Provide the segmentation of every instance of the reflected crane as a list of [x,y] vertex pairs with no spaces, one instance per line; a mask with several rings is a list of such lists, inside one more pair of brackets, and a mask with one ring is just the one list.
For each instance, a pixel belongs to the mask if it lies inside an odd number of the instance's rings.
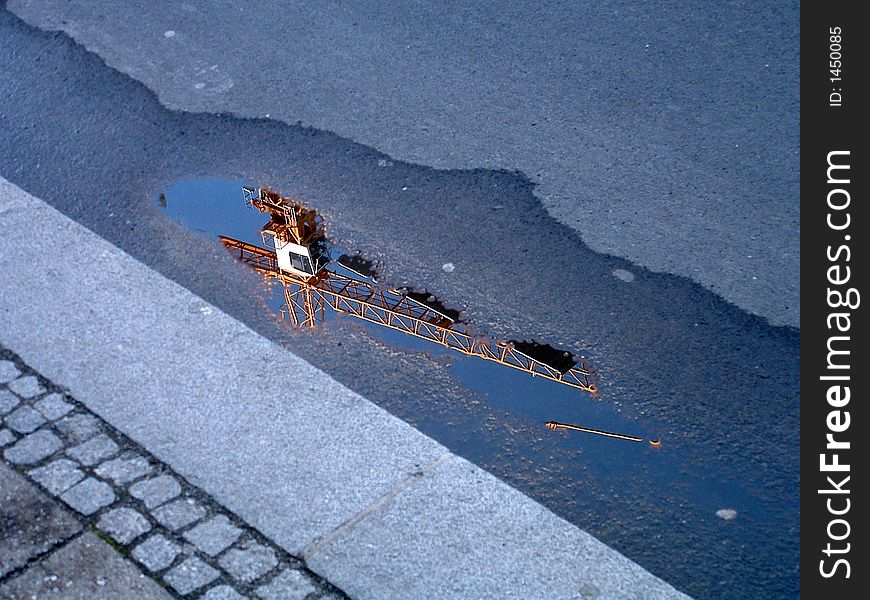
[[[268,188],[243,188],[246,203],[271,218],[260,231],[265,248],[224,236],[220,237],[222,244],[243,263],[282,284],[285,303],[284,312],[296,327],[314,327],[325,318],[326,308],[442,345],[467,355],[491,361],[594,394],[596,390],[593,371],[585,360],[545,344],[517,341],[496,342],[472,335],[458,319],[459,313],[443,306],[431,296],[405,289],[382,289],[372,274],[366,271],[364,262],[344,255],[336,261],[331,261],[323,221],[316,211],[297,200],[286,198]],[[334,263],[341,265],[354,276],[339,272]]]

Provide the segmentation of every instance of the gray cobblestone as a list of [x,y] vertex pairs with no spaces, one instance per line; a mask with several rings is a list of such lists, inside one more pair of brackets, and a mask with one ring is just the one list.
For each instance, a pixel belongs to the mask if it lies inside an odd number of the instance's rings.
[[210,556],[215,556],[235,542],[241,534],[241,530],[233,525],[225,515],[219,515],[206,521],[184,533],[184,538],[196,546],[202,551]]
[[9,391],[4,389],[0,391],[0,415],[5,415],[12,411],[17,406],[20,404],[20,399]]
[[219,572],[196,557],[191,557],[172,569],[164,576],[164,580],[181,595],[186,595],[210,583],[219,577]]
[[230,574],[235,580],[246,583],[250,583],[258,579],[277,566],[278,562],[273,549],[251,541],[246,548],[234,548],[226,552],[219,562],[222,568]]
[[168,501],[178,496],[181,492],[181,488],[176,479],[168,475],[162,475],[157,477],[139,482],[132,485],[129,489],[132,496],[144,502],[147,508],[151,509]]
[[5,421],[7,426],[21,434],[31,433],[47,421],[41,414],[29,406],[21,406],[6,416]]
[[63,417],[74,409],[73,405],[63,400],[63,396],[57,393],[53,393],[35,403],[34,406],[46,419],[53,421]]
[[141,535],[151,530],[151,525],[147,518],[138,512],[130,508],[123,507],[112,510],[103,515],[98,522],[97,527],[109,535],[115,540],[120,543],[126,545]]
[[37,396],[45,392],[45,388],[41,385],[36,377],[31,375],[18,378],[8,383],[8,388],[20,397],[25,399],[29,399]]
[[257,595],[264,600],[303,600],[310,593],[316,590],[309,577],[300,571],[293,569],[285,569],[274,578],[270,583],[260,587],[256,591]]
[[34,464],[58,451],[63,445],[60,439],[51,432],[44,430],[40,430],[26,436],[18,441],[15,445],[7,448],[4,453],[5,458],[14,464],[23,465]]
[[20,372],[16,366],[11,361],[5,360],[0,360],[0,383],[7,383],[19,377]]
[[205,516],[206,510],[191,498],[184,498],[164,505],[152,511],[152,515],[164,526],[171,530],[175,531],[193,523],[199,520]]
[[110,457],[118,452],[119,448],[116,443],[104,434],[100,434],[73,448],[67,450],[67,454],[81,463],[86,466],[92,466]]
[[245,600],[247,596],[242,595],[233,588],[227,585],[220,585],[211,589],[200,598],[200,600]]
[[88,478],[77,484],[65,492],[60,496],[63,501],[79,512],[87,516],[92,514],[115,501],[116,497],[112,489],[109,485],[94,478]]
[[0,447],[4,447],[10,445],[18,439],[16,435],[10,430],[6,428],[2,428],[0,431]]
[[82,413],[75,413],[55,422],[55,426],[69,444],[77,444],[85,441],[100,431],[101,427],[98,420],[91,415]]
[[29,471],[28,475],[33,479],[45,487],[52,495],[59,495],[80,481],[85,477],[84,473],[77,468],[78,466],[74,461],[63,458],[59,458],[44,466]]
[[98,476],[105,479],[110,479],[117,485],[125,485],[139,478],[149,474],[153,468],[145,458],[140,456],[127,456],[113,459],[105,462],[98,467],[95,471]]
[[157,572],[166,568],[171,565],[180,551],[180,547],[175,543],[160,534],[154,534],[137,546],[131,553],[134,559],[138,561],[151,572]]

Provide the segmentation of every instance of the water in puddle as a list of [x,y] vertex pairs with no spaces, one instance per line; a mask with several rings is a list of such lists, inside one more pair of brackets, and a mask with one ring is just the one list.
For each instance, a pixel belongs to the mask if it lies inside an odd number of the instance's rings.
[[[395,347],[449,357],[451,374],[467,388],[483,395],[497,409],[536,419],[542,424],[551,420],[568,423],[581,423],[585,426],[655,439],[660,436],[657,431],[638,430],[638,425],[621,420],[616,411],[582,391],[475,357],[470,357],[428,341],[366,321],[358,320],[372,336]],[[158,200],[168,216],[201,235],[213,238],[223,235],[265,248],[259,231],[268,220],[268,216],[244,204],[242,197],[242,187],[258,187],[254,183],[241,180],[204,179],[179,181],[162,192]],[[355,278],[370,274],[371,265],[345,248],[332,244],[330,252],[333,259],[330,269]],[[280,285],[276,285],[268,303],[277,313],[284,302]],[[325,317],[327,321],[334,318],[354,318],[327,310]],[[616,443],[612,438],[585,442],[609,446]],[[454,316],[459,315],[447,306],[443,310]],[[592,434],[576,433],[583,436]]]

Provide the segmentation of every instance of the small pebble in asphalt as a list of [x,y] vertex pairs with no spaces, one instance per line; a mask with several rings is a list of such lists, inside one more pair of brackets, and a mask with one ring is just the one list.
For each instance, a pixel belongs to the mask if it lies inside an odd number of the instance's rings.
[[735,519],[737,515],[737,511],[733,509],[728,508],[724,508],[717,511],[716,515],[722,519],[728,521]]

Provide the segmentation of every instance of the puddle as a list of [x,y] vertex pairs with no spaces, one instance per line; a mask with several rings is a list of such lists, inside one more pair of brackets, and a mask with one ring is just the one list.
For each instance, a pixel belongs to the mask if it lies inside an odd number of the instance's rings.
[[[449,373],[467,389],[481,395],[494,409],[538,421],[543,428],[547,422],[557,421],[589,428],[592,432],[572,432],[568,435],[580,437],[597,437],[595,431],[605,430],[620,433],[622,439],[577,440],[577,444],[591,444],[591,448],[606,449],[607,445],[629,441],[645,442],[626,452],[643,451],[647,441],[660,439],[660,433],[653,430],[638,431],[638,424],[621,418],[614,406],[594,398],[588,392],[548,379],[548,375],[536,375],[476,356],[468,356],[427,339],[326,308],[316,313],[318,324],[328,327],[334,319],[349,319],[359,323],[372,337],[393,347],[443,357],[449,364]],[[268,238],[265,242],[261,231],[270,218],[243,198],[243,188],[255,190],[258,186],[250,181],[227,179],[202,179],[177,182],[160,193],[158,201],[167,216],[201,235],[212,238],[229,238],[268,250],[271,258],[275,252]],[[379,288],[374,264],[361,255],[327,239],[329,261],[320,273],[333,274]],[[509,347],[523,360],[528,359],[548,373],[570,375],[580,360],[568,352],[537,341],[509,340]],[[460,310],[445,305],[433,294],[421,287],[417,289],[400,288],[386,299],[390,304],[404,296],[416,307],[422,307],[437,325],[456,324],[449,330],[463,333]],[[275,283],[266,298],[268,306],[276,313],[287,317],[290,312],[280,283]],[[286,225],[285,215],[276,213],[277,228]],[[296,265],[310,273],[311,262]],[[297,323],[306,318],[297,306]],[[566,429],[560,428],[554,435],[565,435]]]

